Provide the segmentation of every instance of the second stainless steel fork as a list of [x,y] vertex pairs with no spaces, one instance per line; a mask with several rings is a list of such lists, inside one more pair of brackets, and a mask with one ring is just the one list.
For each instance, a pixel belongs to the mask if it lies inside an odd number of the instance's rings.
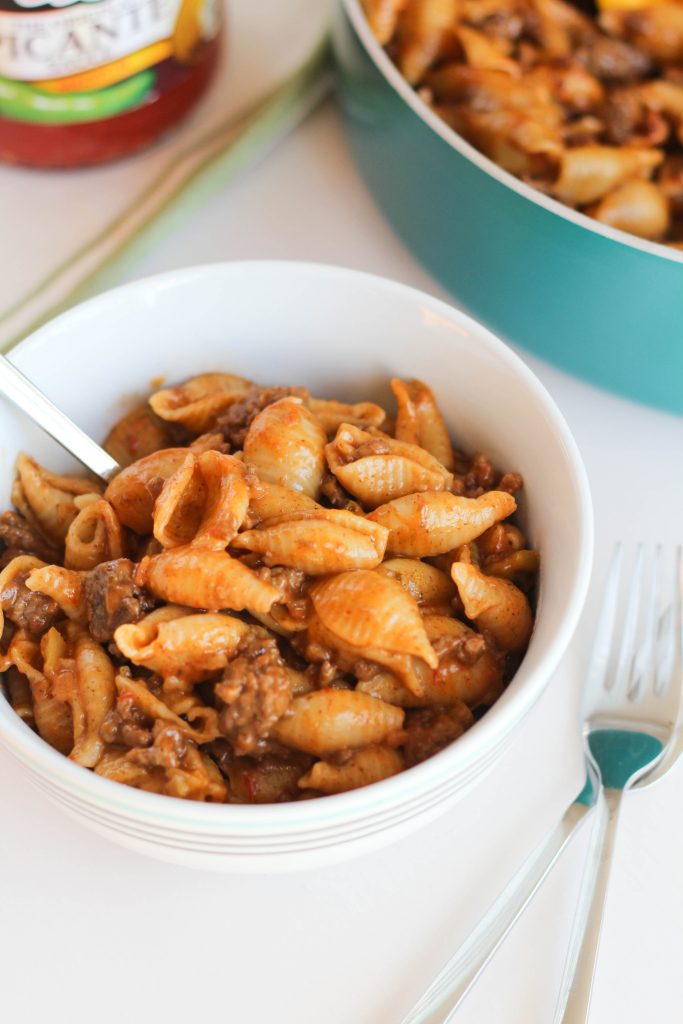
[[[661,544],[648,554],[643,544],[638,547],[631,572],[625,570],[625,550],[618,544],[609,573],[585,692],[584,737],[588,752],[598,766],[604,789],[604,804],[600,805],[595,845],[584,878],[563,981],[554,1018],[556,1024],[584,1024],[589,1014],[610,872],[623,793],[637,784],[647,785],[652,772],[672,748],[681,707],[682,661],[681,609],[682,575],[681,550],[679,546],[665,558]],[[668,758],[666,768],[672,767],[673,759]]]
[[[584,1024],[588,1010],[618,808],[622,792],[642,780],[641,784],[671,767],[683,744],[675,744],[681,697],[681,552],[679,547],[665,555],[661,546],[648,553],[641,544],[632,558],[622,545],[617,545],[608,575],[592,653],[587,672],[584,701],[587,785],[559,823],[520,869],[468,939],[447,962],[424,994],[403,1020],[401,1024],[444,1024],[455,1020],[455,1012],[537,892],[579,827],[596,817],[588,863],[585,870],[554,1020],[555,1024]],[[605,789],[601,784],[600,770],[606,771]]]

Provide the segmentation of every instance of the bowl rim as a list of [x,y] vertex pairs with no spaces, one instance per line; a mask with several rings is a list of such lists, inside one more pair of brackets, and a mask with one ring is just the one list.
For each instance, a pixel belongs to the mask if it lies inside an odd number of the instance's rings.
[[[476,339],[477,348],[485,347],[492,357],[507,364],[542,411],[562,452],[577,500],[579,557],[566,591],[564,616],[537,668],[519,691],[510,686],[486,715],[456,742],[427,760],[381,783],[321,799],[279,804],[204,804],[133,789],[87,771],[50,747],[17,716],[6,701],[0,704],[0,739],[18,759],[60,788],[80,794],[84,799],[162,825],[171,821],[190,830],[195,826],[281,833],[284,827],[313,831],[323,826],[355,821],[424,793],[460,769],[475,765],[485,754],[514,736],[514,727],[531,709],[549,682],[572,637],[584,607],[593,561],[594,525],[589,483],[582,458],[566,421],[549,392],[519,355],[480,323],[447,302],[411,286],[374,274],[324,263],[278,260],[248,260],[207,263],[147,276],[110,289],[67,310],[33,332],[8,354],[12,361],[40,350],[42,345],[62,342],[71,323],[121,311],[121,304],[154,306],[154,297],[173,289],[191,287],[195,280],[211,276],[227,291],[230,276],[286,274],[293,280],[333,280],[343,292],[360,287],[402,297],[459,328],[459,333]],[[445,770],[449,761],[455,761],[449,772]],[[58,338],[49,338],[56,329]]]
[[651,255],[674,262],[683,263],[683,251],[676,250],[664,244],[641,239],[632,234],[599,222],[532,187],[501,167],[474,147],[437,115],[419,96],[391,60],[373,34],[361,5],[361,0],[341,0],[342,5],[358,37],[369,56],[382,75],[418,117],[450,146],[487,174],[528,200],[582,228],[587,229],[612,241]]

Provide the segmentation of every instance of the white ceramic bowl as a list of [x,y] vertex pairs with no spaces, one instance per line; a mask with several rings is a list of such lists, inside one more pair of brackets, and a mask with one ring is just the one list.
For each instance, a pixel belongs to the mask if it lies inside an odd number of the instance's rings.
[[[198,267],[136,282],[95,298],[47,324],[14,350],[11,359],[94,438],[101,439],[111,424],[162,375],[170,383],[208,370],[229,370],[268,384],[304,384],[320,396],[387,401],[389,376],[420,377],[432,385],[454,437],[463,449],[485,449],[501,467],[521,471],[526,481],[523,517],[534,543],[543,553],[537,621],[527,654],[511,685],[488,713],[457,742],[433,758],[393,778],[351,793],[292,804],[256,806],[206,805],[145,793],[99,778],[54,751],[25,726],[0,696],[0,739],[39,788],[81,822],[124,845],[171,861],[222,870],[249,871],[301,868],[343,858],[387,842],[416,827],[457,799],[497,762],[516,727],[546,686],[574,631],[585,598],[592,556],[592,513],[585,471],[568,427],[547,392],[520,359],[477,323],[440,301],[396,283],[340,268],[292,263],[239,263]],[[27,450],[54,470],[72,465],[61,450],[6,404],[0,402],[0,507],[8,507],[13,461],[18,450]]]

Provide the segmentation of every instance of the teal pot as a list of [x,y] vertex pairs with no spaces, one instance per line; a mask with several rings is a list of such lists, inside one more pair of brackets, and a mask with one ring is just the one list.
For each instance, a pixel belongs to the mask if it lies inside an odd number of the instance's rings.
[[525,185],[481,154],[437,117],[406,82],[371,34],[358,0],[341,0],[335,19],[333,39],[338,70],[339,94],[355,159],[377,203],[415,255],[468,311],[501,336],[592,382],[635,399],[683,414],[683,253],[604,226]]

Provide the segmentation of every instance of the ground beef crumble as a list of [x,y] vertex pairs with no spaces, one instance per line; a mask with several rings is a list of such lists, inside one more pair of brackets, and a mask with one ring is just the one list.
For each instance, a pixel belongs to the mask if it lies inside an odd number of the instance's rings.
[[513,495],[522,489],[523,485],[523,478],[519,473],[513,472],[503,474],[496,488],[501,491],[505,491]]
[[220,711],[219,724],[222,732],[231,742],[236,754],[241,755],[254,753],[261,749],[272,728],[287,710],[292,697],[292,685],[276,642],[274,638],[248,634],[240,644],[235,656],[225,670],[221,681],[216,684],[214,691],[216,697],[227,705]]
[[26,580],[31,570],[27,570],[13,575],[0,593],[0,603],[6,617],[17,626],[24,629],[31,638],[35,639],[43,635],[55,622],[61,613],[59,607],[53,599],[41,593],[31,591],[26,585]]
[[2,553],[0,557],[0,569],[6,565],[16,556],[30,554],[49,564],[60,562],[60,551],[58,547],[45,537],[19,513],[14,511],[8,511],[0,515],[0,540],[2,547]]
[[434,650],[440,660],[447,657],[453,657],[464,665],[472,665],[480,658],[487,648],[485,637],[478,633],[462,636],[450,636],[446,634],[438,637],[431,643]]
[[460,736],[472,721],[471,715],[468,719],[463,704],[463,714],[447,709],[420,709],[409,712],[406,717],[405,728],[406,739],[403,748],[407,767],[420,763],[442,750]]
[[321,493],[325,497],[332,508],[351,511],[357,514],[363,514],[362,506],[343,488],[332,474],[328,473],[323,479],[321,486]]
[[486,455],[482,453],[475,454],[471,459],[459,452],[455,452],[456,468],[451,489],[453,493],[470,498],[476,498],[490,490],[502,490],[514,495],[523,487],[523,479],[520,474],[513,472],[501,474]]
[[153,741],[151,746],[143,749],[137,748],[131,751],[127,757],[134,763],[147,767],[169,769],[177,769],[182,767],[183,759],[191,742],[180,729],[161,720],[156,720],[152,732]]
[[311,756],[284,747],[268,752],[257,758],[236,756],[230,743],[224,739],[216,739],[206,749],[230,784],[231,799],[239,803],[260,803],[285,802],[297,799],[302,795],[297,782],[305,772],[309,770],[314,760]]
[[84,589],[89,628],[94,639],[103,644],[112,640],[116,629],[122,624],[137,622],[156,606],[154,599],[145,589],[134,583],[135,564],[128,559],[118,559],[102,563],[85,576]]
[[107,714],[100,728],[100,735],[105,743],[133,748],[140,747],[146,748],[152,744],[152,721],[139,709],[131,695],[123,693],[119,697],[115,708]]
[[278,603],[285,606],[290,616],[294,619],[305,619],[308,614],[308,606],[307,587],[309,579],[303,571],[288,566],[276,566],[269,569],[267,579],[279,592],[280,596]]

